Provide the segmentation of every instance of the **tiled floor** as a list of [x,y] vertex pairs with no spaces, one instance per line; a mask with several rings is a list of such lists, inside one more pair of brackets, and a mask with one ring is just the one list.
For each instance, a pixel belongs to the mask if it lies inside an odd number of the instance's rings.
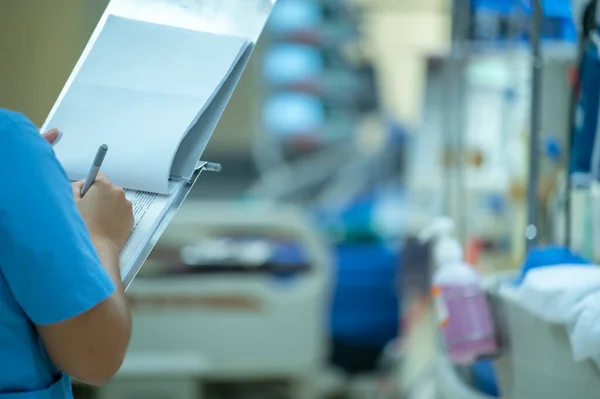
[[404,395],[403,399],[436,399],[434,363],[435,359],[435,331],[434,318],[426,303],[424,304],[422,313],[418,315],[414,322],[406,339],[404,350],[403,362],[399,378],[399,384]]
[[[377,376],[366,376],[351,381],[346,380],[341,383],[333,381],[330,385],[344,386],[346,394],[338,398],[343,399],[436,399],[434,362],[436,353],[435,348],[435,321],[427,303],[423,308],[421,314],[416,316],[405,342],[402,359],[396,378],[397,388],[392,390],[398,392],[389,396],[381,395],[381,390],[379,386],[381,382]],[[238,389],[235,395],[231,393],[220,393],[213,391],[211,396],[206,395],[203,399],[252,399],[256,398],[265,399],[287,399],[285,395],[276,395],[274,390],[270,397],[263,394],[252,395],[250,391],[246,391],[249,395],[240,395]],[[95,399],[94,392],[87,388],[76,385],[75,392],[75,399]],[[325,398],[313,398],[317,399],[327,399]],[[173,399],[178,398],[172,395]]]

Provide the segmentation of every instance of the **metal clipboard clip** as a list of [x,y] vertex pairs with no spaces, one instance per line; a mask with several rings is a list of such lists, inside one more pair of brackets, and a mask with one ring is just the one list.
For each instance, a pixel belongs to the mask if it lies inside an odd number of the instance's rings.
[[200,169],[204,171],[213,172],[219,172],[223,169],[222,168],[221,164],[217,163],[202,161],[201,160],[198,164],[196,169]]

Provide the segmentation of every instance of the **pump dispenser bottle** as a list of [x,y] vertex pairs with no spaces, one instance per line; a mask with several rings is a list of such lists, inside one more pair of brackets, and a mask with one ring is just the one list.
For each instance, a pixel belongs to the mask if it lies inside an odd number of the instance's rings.
[[464,260],[463,250],[458,240],[454,236],[454,222],[448,218],[440,218],[422,234],[422,238],[426,240],[435,240],[433,255],[436,268],[433,278],[432,294],[440,328],[450,358],[453,363],[460,365],[470,364],[480,358],[495,354],[497,350],[497,341],[494,330],[491,315],[480,278],[473,266],[467,264]]

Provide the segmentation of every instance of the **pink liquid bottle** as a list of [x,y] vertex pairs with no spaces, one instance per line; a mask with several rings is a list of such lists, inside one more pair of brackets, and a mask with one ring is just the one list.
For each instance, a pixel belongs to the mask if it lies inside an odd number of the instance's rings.
[[428,230],[430,238],[437,237],[434,249],[434,259],[437,269],[433,277],[432,293],[438,321],[449,357],[453,363],[460,365],[468,365],[480,358],[493,355],[497,352],[498,346],[490,311],[480,277],[475,269],[463,260],[463,250],[457,239],[452,236],[454,225],[452,219],[441,219]]

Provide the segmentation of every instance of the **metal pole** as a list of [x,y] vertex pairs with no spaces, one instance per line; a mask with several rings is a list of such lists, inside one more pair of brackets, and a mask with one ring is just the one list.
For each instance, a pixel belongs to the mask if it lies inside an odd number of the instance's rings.
[[459,237],[463,243],[467,241],[468,237],[468,221],[467,219],[469,202],[465,176],[465,145],[464,141],[465,131],[465,114],[469,111],[465,109],[465,95],[467,82],[465,76],[465,71],[468,64],[468,49],[463,49],[458,59],[454,61],[455,74],[454,92],[455,96],[456,122],[457,126],[455,140],[455,146],[457,157],[455,191],[457,219],[457,232]]
[[539,177],[538,158],[540,138],[540,123],[541,117],[540,113],[541,103],[541,84],[543,63],[540,40],[541,25],[543,20],[543,10],[541,4],[541,0],[533,0],[533,8],[531,38],[532,64],[530,127],[529,160],[529,180],[527,197],[528,203],[528,222],[525,233],[526,241],[526,247],[528,251],[537,244],[538,238],[538,183]]
[[569,110],[569,115],[567,129],[567,145],[566,149],[567,153],[565,169],[566,169],[566,184],[564,200],[565,214],[564,226],[565,240],[564,244],[567,248],[571,248],[572,241],[571,232],[572,211],[571,206],[572,181],[571,168],[572,150],[574,137],[574,127],[575,117],[578,105],[581,69],[586,40],[584,33],[580,33],[577,60],[577,75],[576,80],[571,88]]
[[463,242],[467,239],[467,209],[466,184],[464,176],[464,160],[465,156],[464,135],[465,103],[464,99],[466,82],[465,77],[465,70],[468,63],[469,53],[471,6],[470,0],[453,0],[452,45],[450,89],[451,100],[450,107],[452,115],[449,132],[454,164],[448,169],[453,171],[451,177],[452,182],[450,186],[452,202],[453,216],[455,218],[458,236]]
[[453,49],[462,48],[464,43],[469,40],[471,12],[471,5],[470,0],[453,0],[452,5],[452,39]]

